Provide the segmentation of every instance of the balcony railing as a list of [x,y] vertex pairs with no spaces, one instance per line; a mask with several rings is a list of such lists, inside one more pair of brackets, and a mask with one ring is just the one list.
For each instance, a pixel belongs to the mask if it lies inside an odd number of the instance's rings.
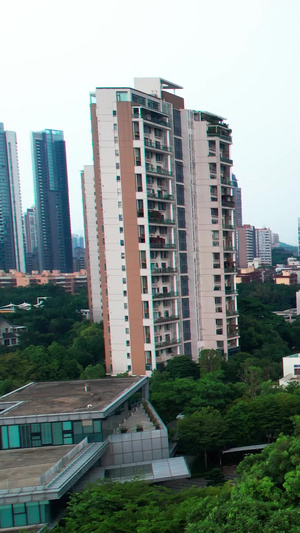
[[146,163],[146,172],[148,173],[155,174],[159,174],[165,176],[172,176],[172,172],[164,168],[159,166],[155,167],[151,164],[150,163]]
[[171,292],[161,293],[156,293],[152,294],[152,298],[155,299],[156,299],[174,298],[178,296],[178,293],[173,291],[169,291]]
[[155,150],[165,151],[170,152],[172,151],[172,148],[169,146],[161,144],[159,141],[153,141],[150,139],[146,137],[145,138],[145,146],[152,148]]
[[228,178],[222,177],[221,175],[221,180],[220,178],[221,184],[222,184],[233,187],[234,186],[232,181]]
[[234,328],[228,328],[227,331],[227,337],[229,338],[238,337],[239,335],[239,331],[237,327],[232,327]]
[[151,268],[151,274],[170,274],[178,272],[176,268],[168,267],[164,268],[160,268],[154,267],[156,268]]
[[174,249],[176,248],[176,244],[174,243],[164,242],[163,240],[155,241],[151,241],[151,237],[150,239],[150,248],[161,249],[159,248],[168,249]]
[[175,220],[174,219],[164,218],[164,216],[159,212],[158,211],[154,213],[153,211],[149,211],[148,214],[149,223],[153,224],[165,225],[173,225],[175,224]]
[[224,270],[225,274],[232,274],[236,273],[237,269],[236,271],[236,267],[232,266],[230,267],[224,267]]
[[238,311],[233,309],[234,310],[230,309],[226,309],[226,316],[238,316],[239,314],[239,312]]
[[225,286],[225,294],[237,294],[238,291],[235,289],[234,288],[234,287],[229,286]]
[[146,121],[149,122],[153,122],[151,123],[157,124],[164,127],[170,128],[171,126],[171,124],[169,120],[155,117],[155,116],[148,114],[146,114],[142,113],[141,118]]
[[222,227],[224,230],[233,230],[235,229],[233,225],[224,223],[223,222]]
[[231,160],[231,159],[227,157],[222,156],[221,155],[220,160],[222,163],[226,163],[232,165],[233,165],[233,160]]
[[223,248],[224,252],[233,252],[235,251],[235,247],[233,245],[224,243]]
[[165,194],[158,191],[154,192],[150,191],[152,190],[147,190],[147,196],[150,198],[154,198],[160,200],[170,201],[174,201],[174,199],[173,195],[169,194]]
[[179,320],[179,315],[172,315],[168,317],[161,317],[157,318],[154,320],[155,324],[170,322],[171,322]]
[[229,196],[222,196],[222,205],[223,207],[227,207],[234,208],[235,205],[233,197]]
[[179,338],[171,338],[173,339],[166,340],[162,342],[154,344],[156,348],[161,348],[167,346],[173,345],[180,344],[180,341],[181,342]]

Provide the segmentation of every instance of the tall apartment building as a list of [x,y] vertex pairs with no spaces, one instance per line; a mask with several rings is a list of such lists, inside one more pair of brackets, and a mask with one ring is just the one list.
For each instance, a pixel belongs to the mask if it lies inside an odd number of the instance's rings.
[[238,186],[238,182],[235,175],[233,173],[232,176],[232,180],[234,188],[233,189],[233,194],[235,207],[234,214],[235,225],[238,227],[242,227],[242,189]]
[[261,259],[261,263],[265,265],[272,265],[272,231],[268,228],[260,228],[262,229],[255,228],[256,253],[256,257],[258,257]]
[[[135,88],[98,88],[91,96],[91,112],[94,158],[94,180],[86,179],[83,173],[84,196],[95,194],[95,212],[93,216],[97,224],[100,272],[95,274],[101,282],[106,359],[107,371],[114,374],[128,370],[134,374],[145,374],[175,355],[184,353],[196,360],[201,347],[218,349],[228,355],[239,349],[236,305],[233,183],[230,178],[232,162],[230,158],[231,131],[223,118],[209,113],[185,110],[183,99],[174,93],[182,87],[159,78],[141,78],[135,80]],[[90,269],[89,299],[92,313],[95,300],[92,287],[93,277]]]
[[236,228],[237,257],[238,268],[247,268],[249,262],[253,261],[255,257],[256,252],[255,233],[255,228],[251,225],[247,224]]
[[23,217],[25,244],[26,267],[26,271],[30,272],[33,270],[38,270],[38,239],[37,232],[36,213],[34,205],[32,208],[28,208],[24,214]]
[[72,252],[68,184],[65,142],[62,131],[51,130],[32,133],[32,144],[34,175],[35,199],[38,235],[39,270],[59,270],[63,272],[72,272]]
[[24,242],[22,224],[22,214],[20,184],[16,134],[11,131],[5,131],[3,123],[0,123],[0,269],[16,269],[25,272],[25,263]]

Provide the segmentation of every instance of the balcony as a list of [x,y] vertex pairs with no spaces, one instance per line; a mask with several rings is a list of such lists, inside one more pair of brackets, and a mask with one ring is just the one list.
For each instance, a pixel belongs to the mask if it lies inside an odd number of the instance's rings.
[[171,338],[173,339],[166,340],[162,342],[154,344],[156,349],[166,347],[168,346],[180,344],[180,342],[181,342],[179,338]]
[[233,243],[224,243],[223,246],[223,251],[226,252],[233,252],[235,251],[235,247],[231,244]]
[[158,151],[171,152],[172,150],[173,149],[169,146],[161,144],[160,141],[153,141],[147,137],[146,136],[144,141],[146,146],[153,149],[154,150]]
[[225,141],[229,143],[232,143],[232,137],[228,134],[232,131],[230,129],[229,132],[226,128],[215,125],[210,125],[208,126],[207,135],[209,137],[218,137],[220,140]]
[[179,315],[172,315],[168,317],[160,317],[155,319],[154,322],[155,324],[171,322],[179,320]]
[[178,296],[178,293],[173,291],[169,291],[171,292],[160,293],[156,293],[152,294],[152,298],[155,299],[175,298]]
[[150,198],[154,198],[159,200],[168,201],[174,201],[174,199],[173,195],[169,194],[166,194],[161,191],[156,191],[149,189],[147,191],[147,196]]
[[235,274],[237,271],[235,266],[231,266],[229,267],[224,267],[224,270],[225,274]]
[[221,176],[221,180],[220,178],[221,184],[222,184],[232,187],[234,186],[232,181],[228,178]]
[[222,226],[223,230],[231,231],[235,229],[235,228],[232,224],[228,224],[224,222],[223,221]]
[[238,291],[232,286],[225,286],[225,293],[226,295],[231,294],[237,294]]
[[233,165],[233,160],[231,160],[231,159],[227,157],[222,156],[221,155],[220,160],[222,163],[226,163],[230,165]]
[[164,176],[172,176],[172,172],[168,170],[163,167],[159,166],[155,167],[151,164],[150,163],[146,163],[146,172],[152,174],[158,174]]
[[142,110],[141,117],[142,119],[147,122],[153,123],[166,128],[170,128],[171,126],[171,124],[169,120],[165,119],[162,117],[160,118],[153,115],[155,114],[145,113]]
[[176,248],[176,244],[174,243],[166,242],[165,239],[158,237],[150,237],[150,248],[159,249],[174,249]]
[[233,209],[235,206],[234,200],[232,196],[228,195],[223,195],[222,198],[222,206],[224,207],[228,207]]
[[161,274],[173,274],[177,273],[177,269],[175,268],[169,267],[163,268],[159,268],[155,267],[151,269],[151,274],[156,274],[154,275]]
[[227,329],[227,338],[239,337],[239,331],[237,326],[230,327],[230,325]]
[[229,317],[234,316],[238,316],[239,314],[239,312],[237,310],[233,309],[228,309],[227,307],[226,312],[226,316]]
[[160,211],[149,211],[148,213],[148,217],[149,223],[157,225],[173,225],[175,224],[175,220],[166,218],[164,216]]

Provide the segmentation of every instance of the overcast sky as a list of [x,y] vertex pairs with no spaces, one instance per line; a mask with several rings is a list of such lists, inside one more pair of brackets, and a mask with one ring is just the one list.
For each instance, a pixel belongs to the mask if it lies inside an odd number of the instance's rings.
[[33,185],[30,140],[30,132],[50,128],[64,130],[67,150],[72,226],[72,232],[83,232],[80,172],[84,165],[92,162],[89,104],[89,93],[97,86],[132,86],[134,76],[161,77],[184,86],[183,94],[187,108],[210,111],[227,118],[233,132],[234,171],[242,188],[243,221],[259,227],[268,226],[285,242],[297,244],[297,219],[300,215],[299,194],[300,170],[300,49],[299,42],[300,0],[154,0],[150,2],[110,0],[0,0],[1,41],[0,70],[0,119],[6,129],[17,131],[23,203],[24,210],[33,203]]

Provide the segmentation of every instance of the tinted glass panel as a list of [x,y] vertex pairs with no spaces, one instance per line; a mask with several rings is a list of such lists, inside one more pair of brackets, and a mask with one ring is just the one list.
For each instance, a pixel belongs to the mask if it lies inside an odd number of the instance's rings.
[[180,205],[185,205],[184,198],[184,186],[179,184],[176,185],[177,197],[177,204]]
[[174,130],[174,135],[181,136],[181,128],[180,111],[175,109],[173,111]]

